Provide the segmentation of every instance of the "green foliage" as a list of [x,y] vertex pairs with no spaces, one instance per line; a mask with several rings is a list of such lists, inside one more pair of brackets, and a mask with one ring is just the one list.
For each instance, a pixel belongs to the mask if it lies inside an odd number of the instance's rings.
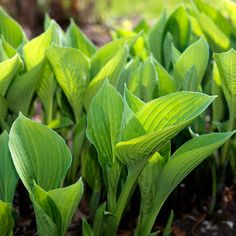
[[[84,198],[89,205],[89,214],[83,216],[81,227],[83,236],[109,236],[116,235],[123,215],[132,209],[129,203],[131,197],[136,197],[138,188],[140,192],[139,216],[134,235],[152,235],[152,229],[156,219],[164,203],[168,197],[185,177],[211,154],[211,171],[213,182],[213,199],[216,195],[216,174],[219,179],[219,189],[224,186],[227,170],[230,176],[234,175],[232,182],[236,183],[236,175],[235,138],[230,139],[235,130],[236,106],[235,76],[236,72],[236,54],[234,49],[236,45],[235,3],[226,0],[224,11],[219,11],[216,7],[202,0],[195,0],[189,4],[180,4],[170,15],[165,11],[154,25],[150,27],[148,21],[142,20],[132,29],[123,28],[113,29],[113,40],[98,49],[72,20],[65,32],[47,15],[45,21],[45,31],[40,35],[28,41],[21,27],[1,7],[0,12],[0,127],[1,131],[0,142],[0,235],[13,235],[14,218],[12,204],[17,183],[19,178],[28,192],[33,206],[37,225],[37,234],[41,236],[47,235],[58,236],[65,235],[84,191],[83,181],[86,185]],[[172,212],[163,234],[168,234],[174,217]],[[214,209],[214,201],[209,209]]]

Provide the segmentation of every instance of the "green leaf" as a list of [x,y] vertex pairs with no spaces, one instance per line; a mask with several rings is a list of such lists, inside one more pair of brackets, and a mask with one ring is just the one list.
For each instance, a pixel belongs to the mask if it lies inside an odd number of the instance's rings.
[[8,114],[8,103],[6,99],[4,99],[6,98],[0,95],[0,119],[1,121],[6,119],[6,118]]
[[131,75],[129,80],[127,83],[127,85],[130,91],[131,92],[135,95],[141,99],[145,101],[149,101],[153,98],[157,83],[157,75],[155,67],[154,59],[153,57],[149,57],[144,64],[140,64],[138,68]]
[[[79,51],[75,49],[69,48],[53,47],[46,52],[47,56],[55,74],[57,80],[60,86],[64,92],[73,110],[77,121],[77,123],[82,112],[82,100],[83,94],[87,84],[88,79],[89,63],[88,59]],[[70,60],[67,59],[70,58]]]
[[230,119],[232,119],[232,124],[230,125],[234,125],[234,121],[236,117],[236,60],[236,52],[233,48],[227,52],[219,54],[214,54],[214,58],[216,62],[219,71],[222,89],[227,102],[230,114]]
[[4,131],[0,136],[0,200],[1,200],[5,202],[12,203],[15,192],[16,187],[18,180],[18,176],[14,167],[11,156],[8,146],[9,137],[6,131]]
[[66,44],[67,45],[70,47],[72,47],[78,49],[87,56],[90,57],[96,52],[96,47],[90,40],[80,29],[75,23],[73,19],[71,19],[70,24],[66,32],[65,38]]
[[225,101],[221,83],[220,75],[216,64],[214,61],[213,68],[213,77],[212,84],[211,93],[217,95],[215,102],[213,102],[212,109],[212,120],[215,121],[222,121],[224,117],[224,114],[226,114],[227,110],[225,105]]
[[[56,236],[60,235],[57,230],[57,226],[55,222],[53,220],[47,213],[43,208],[41,204],[44,204],[44,207],[47,203],[50,210],[52,210],[51,207],[48,202],[49,200],[54,210],[58,213],[59,217],[60,215],[58,212],[58,210],[53,202],[50,198],[45,191],[44,191],[38,186],[37,190],[35,186],[34,191],[37,196],[37,200],[36,199],[32,193],[30,196],[31,200],[33,203],[34,210],[36,218],[37,230],[37,234],[40,236],[47,235]],[[40,201],[40,199],[45,202],[41,203],[36,201]]]
[[4,38],[4,36],[0,37],[0,61],[3,61],[8,59],[12,57],[17,53],[16,49],[13,48]]
[[[116,152],[121,162],[125,164],[130,169],[136,169],[140,164],[145,163],[150,155],[159,149],[191,122],[207,108],[214,98],[201,93],[183,92],[174,93],[157,99],[145,104],[130,120],[126,127],[124,136],[126,141],[119,142],[116,146]],[[143,129],[137,130],[137,120]]]
[[130,108],[133,112],[137,112],[145,103],[128,90],[126,86],[125,87],[125,93],[124,98],[125,96],[125,101],[126,101]]
[[80,201],[82,197],[83,191],[83,183],[81,179],[78,181],[74,184],[64,188],[60,188],[51,190],[48,193],[49,195],[55,203],[55,204],[59,210],[62,216],[62,228],[63,236],[69,226],[73,216]]
[[32,99],[35,92],[39,85],[41,77],[42,77],[43,73],[44,62],[42,62],[28,71],[23,74],[19,75],[13,80],[11,85],[7,93],[7,102],[10,110],[16,113],[20,111],[24,114],[27,115],[31,104],[32,103]]
[[165,163],[164,159],[163,158],[159,153],[156,153],[151,157],[139,176],[138,182],[140,191],[141,193],[141,198],[140,213],[139,218],[145,217],[148,213],[152,211],[154,200],[155,202],[156,188],[157,188],[156,183],[160,174]]
[[148,48],[149,48],[151,52],[158,62],[162,64],[162,46],[164,38],[164,32],[167,20],[167,17],[165,11],[161,16],[160,18],[155,25],[151,28],[147,37]]
[[55,132],[46,126],[28,119],[21,114],[13,124],[10,133],[9,146],[13,161],[18,174],[26,188],[30,193],[33,186],[33,180],[46,191],[55,188],[60,187],[67,171],[71,163],[71,154],[63,139]]
[[[81,199],[83,192],[83,184],[80,179],[78,182],[70,186],[63,188],[59,188],[51,190],[47,192],[45,191],[36,184],[35,183],[33,191],[34,195],[32,197],[36,213],[37,221],[39,227],[44,227],[47,231],[53,227],[53,223],[52,225],[51,222],[55,223],[57,234],[63,236],[68,228],[77,207]],[[41,219],[43,216],[47,216],[50,219],[47,223],[46,221],[44,226],[40,225],[42,224]],[[46,228],[47,224],[48,229]]]
[[[207,43],[203,37],[196,42],[189,46],[179,58],[175,65],[174,70],[174,77],[178,86],[178,90],[182,89],[196,91],[201,84],[201,82],[205,73],[208,64],[209,56],[209,48]],[[194,86],[191,86],[192,81],[194,82]]]
[[210,19],[207,15],[198,12],[196,16],[197,19],[200,26],[206,37],[207,41],[209,44],[212,50],[212,51],[219,52],[225,51],[229,49],[230,47],[230,40],[220,29],[215,23],[215,22]]
[[83,217],[82,222],[83,226],[82,235],[85,236],[94,236],[93,231],[91,227]]
[[183,51],[187,46],[189,41],[190,35],[190,23],[187,12],[186,11],[183,5],[180,5],[180,6],[176,8],[172,14],[170,16],[167,23],[167,28],[168,30],[173,36],[174,43],[177,48],[181,51]]
[[91,143],[93,143],[97,150],[99,155],[99,162],[105,171],[106,165],[111,166],[115,158],[115,154],[114,151],[115,145],[118,140],[119,132],[121,124],[122,119],[123,107],[123,102],[122,98],[116,89],[106,81],[92,101],[88,114],[87,136]]
[[11,205],[0,200],[0,235],[3,236],[13,236],[13,230],[14,222],[12,214],[12,207]]
[[54,129],[60,129],[69,127],[73,125],[74,123],[71,119],[65,116],[61,116],[63,117],[60,117],[57,119],[52,120],[48,125],[49,128]]
[[43,60],[45,56],[45,51],[53,45],[53,44],[60,45],[62,41],[62,33],[60,27],[53,21],[52,20],[50,27],[42,34],[28,42],[23,48],[23,53],[26,66],[27,70],[29,70]]
[[194,4],[196,5],[200,12],[201,12],[208,16],[219,28],[227,37],[230,37],[231,31],[231,27],[230,23],[225,16],[221,13],[220,9],[216,9],[205,1],[201,0],[194,0]]
[[40,83],[38,89],[37,88],[37,93],[43,105],[44,113],[44,121],[47,125],[48,124],[52,121],[53,117],[53,113],[54,97],[57,86],[57,83],[55,77],[54,79],[54,74],[48,62],[46,62],[44,67],[43,70],[43,75],[41,75]]
[[93,78],[101,71],[103,67],[117,55],[117,53],[119,54],[123,47],[124,48],[127,44],[130,49],[139,37],[139,34],[136,34],[138,35],[128,37],[124,37],[122,38],[111,42],[98,49],[91,59],[91,66],[90,77]]
[[19,24],[4,11],[2,7],[0,7],[0,35],[3,35],[6,41],[10,44],[15,48],[18,48],[24,44],[27,40],[23,30]]
[[189,141],[179,148],[172,156],[170,160],[164,167],[156,182],[157,190],[154,198],[155,200],[153,205],[152,210],[144,219],[143,217],[143,222],[140,222],[136,235],[147,235],[150,233],[157,216],[162,206],[169,195],[180,182],[196,167],[208,156],[230,138],[233,134],[233,132],[226,133],[215,133],[199,136]]
[[11,58],[0,63],[0,72],[1,70],[0,79],[0,94],[4,97],[10,84],[13,78],[16,74],[18,72],[22,69],[23,65],[23,64],[18,54],[15,55],[15,56]]
[[176,85],[175,81],[172,77],[165,69],[161,64],[157,62],[156,64],[157,76],[157,97],[163,96],[173,92],[176,92]]
[[91,101],[102,85],[106,79],[108,79],[110,83],[116,87],[117,87],[119,82],[119,78],[125,66],[127,59],[128,54],[128,50],[127,45],[116,52],[116,55],[107,62],[101,69],[97,75],[91,82],[85,92],[84,103],[86,110],[88,110],[89,105]]

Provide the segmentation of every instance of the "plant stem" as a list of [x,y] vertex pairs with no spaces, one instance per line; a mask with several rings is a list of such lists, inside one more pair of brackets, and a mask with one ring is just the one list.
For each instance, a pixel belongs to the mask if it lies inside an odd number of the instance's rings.
[[210,162],[209,162],[211,170],[212,182],[212,198],[211,203],[209,209],[209,214],[211,215],[213,213],[216,203],[217,186],[217,181],[216,170],[215,161],[212,157]]

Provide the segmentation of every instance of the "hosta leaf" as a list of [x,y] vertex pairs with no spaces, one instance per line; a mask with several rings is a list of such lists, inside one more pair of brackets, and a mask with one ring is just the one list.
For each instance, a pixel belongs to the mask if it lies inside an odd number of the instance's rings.
[[151,212],[155,198],[156,192],[156,187],[157,189],[156,183],[160,174],[165,163],[164,159],[163,158],[159,153],[155,153],[149,160],[147,164],[143,169],[139,177],[138,182],[141,194],[141,199],[140,212],[141,216],[139,217],[142,217],[150,212]]
[[214,61],[213,68],[213,77],[212,84],[211,93],[217,95],[215,102],[213,102],[212,109],[212,120],[215,121],[219,121],[223,120],[224,116],[225,113],[226,115],[226,109],[224,95],[222,89],[221,81],[220,76],[216,63]]
[[129,106],[130,108],[133,112],[137,112],[145,103],[137,97],[126,88],[128,87],[125,87],[125,100]]
[[62,228],[63,236],[69,226],[70,223],[83,194],[83,183],[81,179],[78,181],[74,184],[64,188],[60,188],[52,190],[51,189],[48,193],[49,195],[55,203],[60,212],[62,216]]
[[167,17],[165,11],[161,16],[157,23],[150,29],[147,40],[148,42],[148,47],[153,55],[159,63],[162,63],[162,46],[164,38],[164,32],[167,20]]
[[[175,65],[174,70],[174,77],[178,86],[178,89],[181,89],[183,85],[185,88],[185,90],[192,87],[190,85],[185,83],[191,83],[191,80],[195,81],[195,86],[191,89],[195,92],[200,85],[206,70],[208,64],[209,56],[209,48],[207,43],[204,38],[200,38],[198,41],[189,46],[179,58]],[[194,73],[191,74],[191,71],[194,67]],[[187,80],[188,76],[192,77]]]
[[157,76],[157,97],[163,96],[173,92],[176,92],[176,84],[173,78],[172,77],[165,69],[161,64],[157,62],[156,64]]
[[80,29],[71,18],[71,21],[66,33],[65,38],[66,36],[66,44],[71,47],[78,49],[87,56],[90,57],[96,52],[96,47],[90,40]]
[[111,42],[98,49],[91,59],[91,78],[94,78],[111,59],[115,57],[118,52],[119,55],[119,51],[120,51],[127,45],[131,48],[138,38],[140,36],[137,34],[136,36],[124,37],[122,38]]
[[167,32],[167,33],[164,40],[163,44],[163,48],[164,54],[163,56],[165,68],[169,71],[171,66],[172,52],[173,36],[169,33],[171,32]]
[[31,197],[31,201],[33,202],[34,210],[36,218],[37,228],[37,232],[39,236],[49,235],[54,236],[58,236],[57,227],[57,226],[53,220],[44,210],[36,200],[32,194]]
[[230,40],[210,18],[206,15],[202,13],[197,13],[196,17],[197,17],[198,22],[201,27],[202,31],[203,31],[210,46],[213,51],[219,52],[227,50],[230,48]]
[[56,45],[60,45],[62,41],[62,35],[60,27],[53,21],[52,20],[50,27],[42,34],[28,42],[23,48],[23,53],[26,66],[27,70],[29,70],[43,60],[45,56],[45,51],[49,48],[54,44]]
[[152,57],[149,57],[144,64],[140,64],[140,65],[134,72],[130,77],[129,81],[128,81],[127,85],[130,91],[141,99],[145,101],[149,101],[153,98],[157,83],[157,75],[154,61]]
[[0,235],[5,236],[13,236],[13,230],[14,222],[12,214],[12,209],[11,205],[0,200]]
[[26,37],[23,30],[20,25],[3,10],[4,9],[0,7],[0,35],[3,35],[6,41],[10,44],[15,48],[16,48],[20,47],[23,43],[27,41]]
[[215,9],[214,7],[207,3],[207,1],[201,0],[194,0],[195,5],[196,5],[200,12],[201,12],[208,16],[219,28],[227,37],[230,37],[231,31],[230,33],[231,29],[230,23],[221,12],[219,9]]
[[[116,151],[119,158],[129,169],[136,168],[139,163],[145,162],[148,157],[155,151],[159,149],[169,140],[190,123],[195,118],[203,112],[213,100],[214,98],[201,93],[183,92],[174,93],[157,99],[145,104],[130,120],[126,127],[124,136],[126,141],[119,142],[116,146]],[[143,129],[144,130],[137,130],[137,120]]]
[[91,227],[84,218],[83,221],[83,228],[82,233],[83,231],[82,235],[85,236],[94,236],[93,231]]
[[227,133],[214,133],[200,136],[193,139],[189,141],[182,146],[173,154],[171,158],[163,168],[163,169],[157,180],[156,185],[157,190],[154,197],[154,203],[152,206],[152,210],[149,214],[142,218],[143,222],[139,222],[138,231],[135,235],[148,235],[151,231],[152,227],[159,212],[163,204],[169,195],[180,182],[196,167],[208,156],[219,147],[232,136],[233,132],[229,132]]
[[174,43],[177,48],[181,51],[183,51],[186,47],[188,44],[189,39],[190,35],[190,22],[188,18],[188,15],[183,5],[180,5],[170,16],[168,20],[167,25],[168,30],[173,36]]
[[72,126],[74,123],[71,119],[65,116],[61,116],[63,117],[60,117],[57,119],[52,120],[48,125],[49,128],[54,129],[60,129]]
[[7,42],[6,41],[3,36],[1,37],[0,38],[0,61],[6,60],[14,56],[15,56],[16,52],[17,53],[16,49],[15,49]]
[[[52,196],[49,196],[48,192],[44,191],[41,187],[34,183],[33,192],[33,197],[31,197],[36,214],[36,220],[38,225],[41,224],[40,219],[45,216],[46,220],[45,225],[43,226],[39,225],[39,230],[41,227],[45,227],[46,231],[51,230],[52,226],[54,229],[54,225],[55,223],[57,235],[63,235],[63,226],[62,215],[58,208],[58,207],[51,197]],[[40,218],[38,220],[37,216],[38,217]],[[54,224],[51,223],[53,222]]]
[[225,133],[215,133],[204,135],[199,136],[189,141],[182,146],[172,155],[170,160],[165,166],[159,177],[157,182],[157,186],[158,190],[156,194],[156,200],[159,204],[163,204],[163,203],[168,196],[179,183],[197,166],[208,156],[214,151],[218,148],[230,138],[233,134],[233,132],[227,132]]
[[127,46],[126,46],[117,51],[117,52],[115,56],[104,65],[97,75],[91,82],[86,90],[84,100],[84,104],[86,109],[88,109],[90,103],[93,98],[106,79],[108,79],[110,83],[116,87],[117,86],[119,82],[119,78],[125,66],[127,59],[128,54],[128,50]]
[[88,114],[88,122],[87,135],[89,139],[95,146],[99,154],[99,161],[104,169],[107,164],[111,166],[114,160],[115,156],[114,150],[118,137],[122,119],[123,107],[123,103],[122,98],[115,88],[106,81],[92,101]]
[[12,203],[15,192],[16,187],[18,180],[18,176],[17,174],[14,166],[12,160],[8,146],[9,137],[6,131],[4,131],[0,136],[0,200],[4,201],[5,202]]
[[[87,84],[87,79],[89,68],[89,62],[87,58],[79,51],[75,49],[68,48],[53,47],[47,51],[47,56],[55,74],[58,82],[65,94],[73,109],[77,122],[82,112],[82,99],[85,88]],[[70,60],[67,59],[70,58]]]
[[227,52],[219,54],[214,54],[214,58],[216,62],[219,71],[221,82],[222,89],[226,99],[229,109],[230,114],[232,119],[235,119],[236,115],[236,60],[236,52],[233,48]]
[[8,113],[8,103],[6,99],[4,99],[6,98],[0,95],[0,119],[1,121],[6,119],[6,117]]
[[71,162],[71,154],[63,139],[55,132],[43,125],[25,118],[21,113],[12,126],[9,137],[10,137],[9,144],[10,151],[18,174],[26,188],[30,192],[33,186],[33,180],[46,191],[60,186]]
[[236,28],[236,17],[235,13],[236,9],[236,3],[231,0],[224,0],[224,5],[227,12],[228,13],[228,17],[230,18],[232,26],[231,33],[235,36],[236,36],[235,32],[234,32]]
[[24,114],[27,115],[29,110],[30,105],[32,102],[33,95],[35,92],[39,84],[39,82],[43,74],[44,61],[23,74],[17,76],[13,81],[7,93],[7,99],[8,105],[10,110],[16,113],[20,111]]
[[54,79],[54,74],[48,62],[46,62],[43,69],[43,75],[41,75],[40,83],[38,89],[37,88],[37,93],[43,105],[44,111],[44,121],[47,125],[48,124],[52,121],[53,117],[53,109],[54,97],[57,86],[57,83],[55,77]]
[[0,63],[0,72],[1,70],[0,79],[0,93],[3,97],[5,95],[10,84],[12,80],[16,73],[22,69],[22,62],[18,54],[15,55],[15,56],[11,58]]

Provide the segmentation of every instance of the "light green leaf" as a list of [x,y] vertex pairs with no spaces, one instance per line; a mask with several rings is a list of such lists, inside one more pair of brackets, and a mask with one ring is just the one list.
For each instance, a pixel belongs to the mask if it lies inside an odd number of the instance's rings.
[[232,136],[233,132],[226,133],[214,133],[200,136],[193,139],[189,141],[179,148],[172,156],[170,160],[164,167],[156,182],[157,190],[155,194],[153,207],[151,212],[139,223],[138,229],[136,233],[137,236],[146,235],[150,233],[157,216],[162,206],[169,195],[180,182],[196,167],[208,156],[214,151],[218,148]]
[[46,191],[60,186],[71,163],[71,154],[63,139],[55,132],[46,126],[28,119],[21,114],[13,124],[10,133],[9,146],[13,161],[18,174],[26,188],[30,193],[33,186],[33,180]]
[[2,7],[0,7],[0,35],[3,35],[6,41],[10,44],[15,48],[18,48],[24,44],[27,40],[23,30],[19,24],[4,11]]
[[90,40],[80,29],[75,23],[73,19],[72,18],[69,26],[66,32],[65,38],[66,44],[67,45],[70,47],[72,47],[78,49],[87,56],[90,57],[96,52],[96,47]]
[[3,61],[8,59],[12,57],[17,53],[16,49],[13,48],[4,38],[4,36],[0,37],[0,61]]
[[63,236],[69,226],[73,216],[80,201],[82,197],[83,191],[83,183],[81,179],[74,184],[67,187],[63,188],[54,189],[49,191],[48,194],[52,199],[60,212],[62,217],[62,228]]
[[14,167],[11,156],[8,146],[9,137],[6,131],[4,131],[0,136],[0,200],[4,201],[5,202],[12,203],[14,195],[15,195],[15,191],[18,180],[18,176]]
[[[57,80],[60,86],[64,92],[74,112],[77,122],[78,122],[82,112],[82,100],[83,94],[87,84],[88,78],[89,66],[89,62],[87,58],[79,51],[75,49],[69,48],[53,47],[46,52],[47,56],[55,74]],[[70,60],[67,59],[70,58]]]
[[157,76],[157,97],[163,96],[173,92],[176,92],[176,84],[173,78],[172,77],[165,69],[161,64],[157,62],[156,64]]
[[230,23],[225,16],[221,13],[220,9],[217,9],[213,7],[213,5],[208,4],[207,1],[201,0],[194,0],[194,4],[196,5],[200,12],[201,12],[208,16],[219,28],[227,37],[230,37],[231,31],[231,27]]
[[[198,41],[189,46],[179,58],[175,65],[174,70],[174,77],[178,86],[178,90],[182,88],[186,90],[187,89],[191,88],[190,83],[191,85],[191,81],[193,81],[195,85],[191,90],[196,91],[200,85],[206,70],[208,64],[209,56],[209,48],[207,43],[204,38],[200,38]],[[195,71],[194,72],[193,74],[191,70]]]
[[43,60],[45,56],[45,51],[49,48],[54,44],[56,45],[60,45],[62,41],[62,33],[60,27],[53,21],[52,20],[50,27],[42,34],[28,42],[23,48],[23,53],[26,66],[27,70],[29,70]]
[[138,38],[140,34],[136,34],[138,35],[128,37],[124,37],[122,38],[111,42],[98,49],[91,59],[91,68],[90,75],[91,79],[95,77],[103,68],[103,67],[117,55],[117,53],[119,54],[123,47],[124,49],[125,45],[128,45],[129,48],[131,48]]
[[222,89],[227,102],[230,114],[230,119],[232,119],[232,124],[230,125],[234,125],[233,123],[236,117],[236,52],[233,48],[227,52],[219,54],[214,54],[214,58],[216,62],[219,71]]
[[13,230],[14,222],[12,214],[12,207],[11,205],[0,200],[0,235],[3,236],[13,236]]
[[207,15],[198,12],[196,16],[196,17],[201,28],[204,33],[207,40],[212,50],[216,52],[220,52],[228,50],[230,47],[230,40],[220,29],[215,23],[215,22],[210,19]]
[[101,165],[105,169],[106,165],[111,166],[115,158],[114,148],[118,138],[119,132],[121,125],[123,109],[123,102],[122,98],[116,89],[105,80],[104,84],[98,92],[92,101],[88,114],[88,120],[87,135],[89,139],[95,146],[99,154],[99,160]]
[[[126,141],[119,142],[116,146],[116,152],[121,162],[125,164],[130,169],[137,168],[141,163],[146,162],[148,157],[164,145],[179,132],[190,123],[207,108],[214,98],[201,93],[183,92],[174,93],[157,99],[145,104],[130,120],[126,127],[124,136]],[[143,129],[137,130],[137,120]]]
[[44,113],[44,121],[47,125],[48,124],[52,121],[53,117],[53,113],[54,97],[57,86],[57,83],[55,77],[54,79],[54,74],[48,62],[46,62],[44,67],[43,70],[43,74],[41,77],[40,83],[38,89],[37,88],[37,93],[43,105]]
[[167,28],[169,32],[173,35],[173,40],[176,47],[181,51],[183,51],[187,46],[189,41],[190,35],[190,23],[187,12],[186,11],[183,5],[180,5],[180,6],[176,8],[172,14],[170,16],[167,23]]
[[147,37],[148,48],[149,48],[151,52],[158,62],[162,64],[162,46],[164,38],[164,32],[167,20],[167,17],[165,11],[161,16],[160,18],[155,25],[151,28]]
[[4,97],[10,84],[13,78],[16,74],[18,72],[22,69],[23,65],[23,64],[18,54],[15,55],[15,56],[11,58],[0,63],[0,72],[1,70],[0,79],[0,94]]
[[86,109],[88,110],[89,105],[91,101],[102,85],[104,83],[105,79],[108,79],[111,84],[116,87],[118,86],[119,80],[119,79],[127,61],[128,51],[127,45],[116,52],[115,56],[104,65],[101,69],[97,75],[91,82],[85,92],[84,103]]
[[[31,200],[33,203],[34,210],[36,218],[37,230],[37,234],[40,236],[48,235],[53,236],[58,236],[57,226],[53,220],[45,211],[40,204],[40,202],[39,204],[32,193],[30,196]],[[46,192],[42,190],[42,191],[38,192],[40,191],[37,192],[37,198],[42,197],[40,198],[44,197],[44,199],[42,199],[46,202],[44,204],[48,203],[48,201],[49,197],[47,196]],[[53,204],[51,199],[50,203],[52,203],[52,207],[55,207],[55,205],[56,204]],[[38,188],[35,192],[35,194],[37,190],[40,190],[42,189]],[[58,210],[55,208],[55,212],[57,210],[58,213]],[[41,192],[41,196],[40,195]]]
[[145,103],[128,90],[128,89],[125,85],[125,95],[124,93],[125,100],[130,108],[133,112],[137,112]]
[[48,125],[49,128],[54,129],[60,129],[72,126],[74,123],[71,119],[65,116],[62,116],[57,119],[52,120]]
[[16,113],[17,114],[20,110],[23,114],[28,115],[29,108],[32,103],[32,99],[35,92],[39,85],[41,77],[42,77],[43,73],[44,62],[42,62],[27,72],[23,74],[17,76],[13,81],[7,93],[7,102],[10,110]]
[[82,235],[85,236],[94,236],[93,231],[91,227],[87,222],[85,219],[82,220],[83,224],[82,222],[83,226]]

